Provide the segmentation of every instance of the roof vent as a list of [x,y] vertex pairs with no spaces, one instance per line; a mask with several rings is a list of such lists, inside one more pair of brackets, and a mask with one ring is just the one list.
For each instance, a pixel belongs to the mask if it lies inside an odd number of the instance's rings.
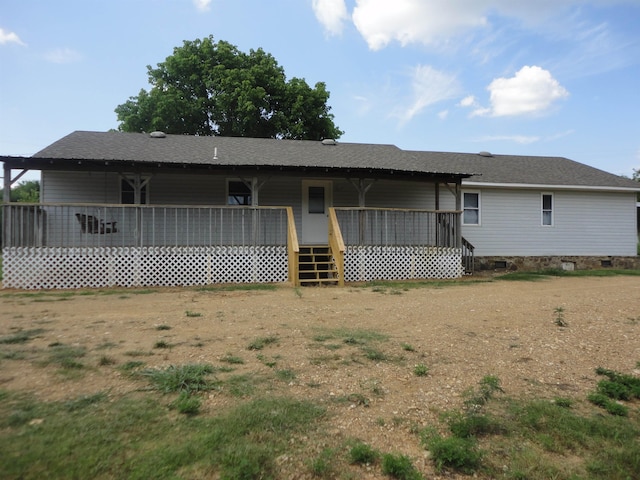
[[160,131],[154,131],[149,134],[149,136],[152,138],[165,138],[166,136],[166,134],[164,132]]
[[486,151],[481,151],[477,154],[480,156],[485,157],[493,157],[493,156],[490,152]]
[[335,139],[331,139],[327,138],[328,139],[324,139],[321,141],[322,145],[337,145],[337,143]]

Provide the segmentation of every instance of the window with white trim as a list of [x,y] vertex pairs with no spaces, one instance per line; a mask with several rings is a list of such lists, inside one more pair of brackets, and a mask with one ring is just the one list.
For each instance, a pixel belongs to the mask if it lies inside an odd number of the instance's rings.
[[251,205],[252,203],[251,190],[243,181],[239,180],[227,180],[227,205]]
[[480,192],[463,192],[463,225],[480,225]]
[[553,226],[553,195],[549,193],[543,193],[541,196],[541,221],[542,226]]

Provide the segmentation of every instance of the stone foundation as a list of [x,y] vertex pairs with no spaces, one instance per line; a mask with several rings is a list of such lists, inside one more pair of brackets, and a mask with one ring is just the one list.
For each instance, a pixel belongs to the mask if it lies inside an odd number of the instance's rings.
[[635,269],[640,270],[640,256],[629,257],[611,256],[539,256],[531,257],[509,256],[484,256],[482,257],[475,257],[474,261],[475,271],[479,273],[483,271],[538,271],[548,269],[552,269],[572,271],[573,270],[616,269]]

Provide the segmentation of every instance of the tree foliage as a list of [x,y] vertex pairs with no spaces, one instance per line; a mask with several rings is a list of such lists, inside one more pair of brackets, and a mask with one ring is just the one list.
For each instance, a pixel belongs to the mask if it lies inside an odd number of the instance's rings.
[[243,53],[236,46],[224,41],[214,42],[213,36],[186,42],[155,68],[147,66],[149,81],[152,87],[149,91],[142,89],[138,94],[115,108],[121,131],[138,132],[159,130],[167,133],[317,140],[324,138],[339,138],[343,132],[336,127],[327,102],[330,95],[322,81],[311,88],[304,79],[294,78],[287,81],[284,71],[273,56],[261,49]]
[[[10,190],[10,201],[14,202],[35,203],[39,202],[40,186],[40,182],[36,180],[34,181],[24,181],[19,183]],[[4,190],[0,188],[0,199],[2,199]]]

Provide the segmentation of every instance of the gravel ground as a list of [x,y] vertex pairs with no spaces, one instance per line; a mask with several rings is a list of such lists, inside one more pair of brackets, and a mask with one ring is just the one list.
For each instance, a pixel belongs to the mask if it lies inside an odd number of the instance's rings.
[[[35,339],[20,345],[0,345],[0,351],[19,351],[22,358],[0,360],[0,388],[35,392],[42,400],[58,400],[105,391],[116,397],[144,388],[144,382],[123,375],[120,366],[132,360],[144,361],[148,368],[203,362],[235,368],[233,375],[247,373],[254,377],[258,391],[311,399],[326,406],[330,414],[329,433],[337,438],[360,438],[381,451],[408,454],[428,479],[437,477],[410,427],[436,424],[440,412],[460,407],[464,391],[477,385],[485,375],[497,375],[507,396],[553,398],[558,396],[583,399],[598,381],[593,369],[599,366],[640,375],[640,277],[618,277],[554,278],[533,282],[470,282],[441,287],[424,287],[406,290],[389,287],[301,288],[280,287],[272,291],[199,291],[195,289],[159,289],[151,293],[120,291],[112,295],[28,296],[5,290],[0,297],[0,339],[21,330],[42,329]],[[49,345],[56,343],[85,347],[87,354],[79,361],[89,366],[79,378],[62,378],[54,366],[38,366]],[[240,401],[225,390],[210,393],[203,404],[203,414],[211,414]],[[248,346],[258,338],[276,340],[259,350],[251,350]],[[414,373],[416,364],[427,366],[428,374],[420,377]],[[225,363],[230,356],[245,363]],[[115,364],[100,365],[106,356]],[[158,341],[168,344],[169,348],[157,348]],[[296,464],[283,470],[296,471]],[[377,478],[373,470],[368,478]]]

